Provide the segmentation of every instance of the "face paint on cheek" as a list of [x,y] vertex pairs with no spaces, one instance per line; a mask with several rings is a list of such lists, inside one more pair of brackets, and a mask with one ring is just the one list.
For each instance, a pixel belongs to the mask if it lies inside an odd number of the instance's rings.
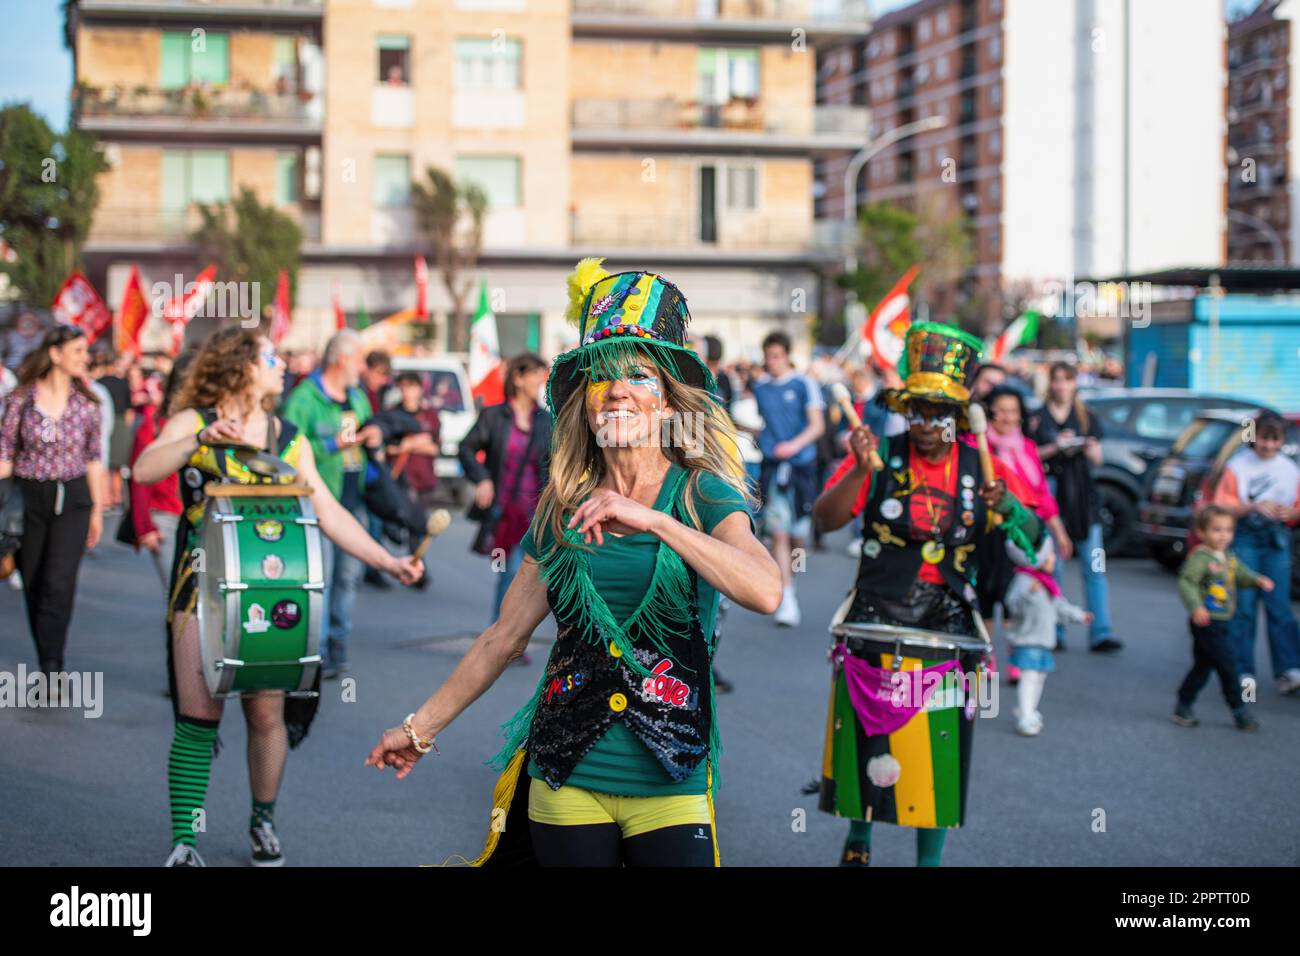
[[588,407],[594,411],[600,410],[611,387],[610,381],[599,381],[597,382],[589,382],[586,389],[586,398]]
[[635,387],[643,388],[647,390],[657,397],[661,395],[659,380],[657,376],[641,374],[631,376],[628,380],[629,384]]

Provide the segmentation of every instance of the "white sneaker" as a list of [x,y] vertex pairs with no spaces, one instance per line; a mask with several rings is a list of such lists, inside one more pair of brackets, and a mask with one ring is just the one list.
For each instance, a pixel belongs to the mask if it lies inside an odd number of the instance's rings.
[[1286,695],[1290,695],[1296,693],[1300,688],[1300,670],[1296,669],[1290,669],[1282,674],[1278,681],[1278,689],[1281,694]]
[[184,844],[176,845],[163,867],[205,867],[206,865],[194,847]]
[[855,538],[846,546],[846,555],[852,558],[858,558],[862,553],[862,540],[859,538]]
[[797,599],[792,591],[783,596],[783,601],[775,613],[775,621],[778,626],[789,627],[796,627],[800,625],[801,615]]
[[1019,734],[1023,736],[1036,736],[1042,731],[1042,723],[1041,716],[1037,714],[1027,715],[1021,715],[1016,711],[1017,719],[1016,729]]
[[18,570],[14,570],[7,579],[10,589],[16,591],[23,591],[23,582],[21,574]]

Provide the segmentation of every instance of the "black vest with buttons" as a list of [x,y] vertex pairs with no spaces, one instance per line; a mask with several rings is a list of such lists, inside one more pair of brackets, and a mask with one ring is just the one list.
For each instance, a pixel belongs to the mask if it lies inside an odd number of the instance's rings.
[[[863,539],[857,579],[858,594],[874,594],[895,601],[902,600],[919,574],[923,562],[922,547],[934,537],[913,529],[911,516],[909,463],[910,443],[905,434],[888,441],[901,447],[896,454],[883,444],[880,452],[886,467],[875,475],[874,485],[862,512]],[[987,508],[979,492],[981,473],[978,451],[958,441],[956,496],[951,512],[939,521],[944,554],[936,566],[948,587],[966,603],[973,603],[977,568],[976,547],[983,536],[988,519]],[[881,509],[888,500],[898,502],[902,509],[895,517],[887,518]],[[963,513],[971,516],[969,525],[960,519]],[[962,501],[965,490],[972,493]],[[890,464],[896,458],[898,467]]]
[[[698,613],[698,582],[696,573],[687,565],[690,582],[689,620],[680,622],[675,633],[656,635],[674,656],[667,658],[635,626],[628,635],[638,661],[654,676],[646,677],[627,665],[616,646],[603,635],[597,645],[584,640],[575,621],[557,618],[557,639],[549,658],[526,748],[549,786],[557,790],[591,748],[617,719],[645,745],[675,782],[687,779],[708,756],[712,723],[711,645],[704,635]],[[554,588],[547,593],[552,611],[558,606]],[[671,513],[681,521],[676,501]]]

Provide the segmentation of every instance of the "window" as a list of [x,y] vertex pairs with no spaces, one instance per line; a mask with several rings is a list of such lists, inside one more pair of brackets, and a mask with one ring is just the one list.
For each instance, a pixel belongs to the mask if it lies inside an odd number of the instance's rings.
[[296,42],[294,37],[277,35],[273,38],[272,51],[272,80],[277,91],[282,93],[295,92],[297,85],[297,67]]
[[759,51],[751,48],[699,48],[697,56],[697,75],[701,100],[714,104],[725,104],[734,99],[753,99],[759,96]]
[[931,29],[930,21],[928,17],[923,17],[919,22],[918,32],[920,41],[925,42],[930,39]]
[[936,17],[936,24],[935,29],[937,35],[942,35],[947,33],[949,28],[949,19],[947,10],[943,10],[938,13]]
[[988,48],[990,60],[995,62],[1000,59],[1001,49],[1000,37],[994,36],[989,39]]
[[1133,428],[1138,437],[1171,441],[1179,436],[1195,417],[1197,405],[1190,402],[1168,402],[1153,401],[1145,403],[1133,420]]
[[988,140],[990,153],[996,155],[1000,153],[1000,134],[997,130],[990,132]]
[[378,36],[376,40],[378,71],[377,81],[382,84],[404,87],[411,84],[410,67],[410,38],[403,36]]
[[518,157],[502,156],[461,156],[456,159],[456,176],[458,180],[475,183],[487,193],[490,209],[516,208],[521,206],[520,161]]
[[1000,85],[995,84],[990,89],[989,97],[991,105],[995,107],[999,106],[1001,101],[1001,96]]
[[409,200],[411,183],[410,158],[406,155],[375,155],[372,179],[372,204],[377,207],[405,206]]
[[924,84],[929,80],[931,73],[931,69],[928,63],[923,62],[918,67],[916,71],[915,77],[917,84]]
[[727,166],[726,171],[726,208],[733,210],[741,210],[752,211],[758,209],[758,172],[755,166]]
[[181,89],[192,84],[225,85],[229,79],[228,34],[200,31],[197,36],[185,31],[163,31],[161,35],[161,58],[160,87],[165,90]]
[[230,200],[230,161],[228,152],[217,150],[179,150],[162,152],[162,204],[166,210],[180,210],[193,203],[224,203]]
[[949,61],[946,55],[937,57],[935,67],[936,77],[941,80],[947,79],[949,72]]
[[520,61],[522,45],[519,40],[509,39],[500,42],[490,39],[467,39],[456,40],[455,86],[457,90],[519,90],[521,85]]
[[276,153],[276,185],[275,202],[280,205],[287,205],[299,202],[298,185],[299,180],[298,165],[298,153],[291,151],[281,151]]
[[879,40],[874,39],[869,42],[868,51],[869,57],[874,59],[879,56],[881,47]]

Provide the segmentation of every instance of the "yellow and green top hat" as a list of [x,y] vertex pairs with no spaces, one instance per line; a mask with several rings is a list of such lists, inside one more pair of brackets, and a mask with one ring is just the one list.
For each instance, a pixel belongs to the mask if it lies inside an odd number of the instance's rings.
[[686,345],[686,330],[690,317],[684,296],[676,285],[656,273],[638,271],[610,273],[602,268],[603,258],[582,259],[568,279],[570,304],[565,317],[579,329],[579,346],[556,357],[548,381],[548,404],[557,415],[574,390],[592,380],[599,381],[623,377],[629,365],[645,354],[680,381],[712,392],[716,388],[714,378],[693,348]]
[[888,390],[882,393],[882,404],[894,411],[906,413],[911,400],[965,406],[970,400],[970,383],[978,366],[984,344],[975,336],[954,327],[937,323],[914,323],[907,330],[904,351],[899,363],[898,371],[904,382],[904,388]]

